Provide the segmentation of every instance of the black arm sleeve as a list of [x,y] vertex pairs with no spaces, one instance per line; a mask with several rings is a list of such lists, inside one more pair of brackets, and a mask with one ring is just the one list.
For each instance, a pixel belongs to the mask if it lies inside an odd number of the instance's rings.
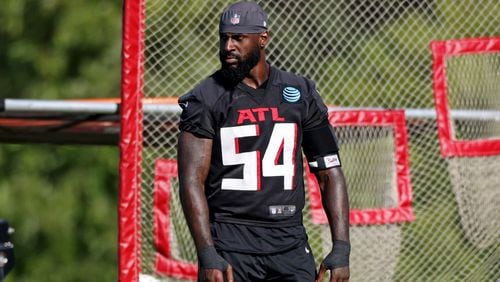
[[304,131],[303,138],[303,144],[302,144],[304,152],[308,160],[313,160],[319,157],[325,156],[325,155],[338,153],[339,150],[336,137],[332,127],[326,119],[320,126],[310,130]]

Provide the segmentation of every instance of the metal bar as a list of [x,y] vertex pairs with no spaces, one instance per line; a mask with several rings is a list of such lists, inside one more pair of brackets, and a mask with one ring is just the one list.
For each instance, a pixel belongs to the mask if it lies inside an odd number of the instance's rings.
[[[500,111],[490,110],[450,110],[450,114],[453,119],[466,120],[487,120],[500,121]],[[405,113],[408,118],[425,118],[436,119],[436,109],[405,109]]]
[[[82,113],[105,114],[114,114],[119,112],[119,103],[109,102],[83,101],[51,100],[18,99],[4,99],[3,102],[4,112],[12,113],[17,112],[45,113],[49,112],[51,113],[55,112],[60,113]],[[151,104],[143,104],[144,113],[173,113],[180,112],[181,108],[176,104]]]
[[143,104],[143,107],[144,113],[155,113],[159,114],[164,113],[180,113],[181,109],[179,105],[175,104]]
[[98,102],[76,101],[54,100],[16,99],[6,99],[3,101],[4,107],[3,112],[26,112],[39,113],[46,112],[69,113],[82,113],[105,114],[111,114],[118,113],[119,108],[117,103],[106,103]]
[[[492,110],[450,110],[450,114],[452,118],[456,119],[465,120],[487,120],[500,121],[500,111]],[[437,115],[435,109],[431,108],[426,109],[424,108],[410,108],[408,109],[404,109],[405,111],[406,118],[417,118],[436,119]],[[374,107],[370,108],[356,107],[329,107],[329,111],[337,111],[360,110],[384,110],[384,108],[378,108]]]
[[[69,113],[83,113],[106,114],[119,114],[119,103],[107,102],[83,101],[51,100],[17,99],[3,99],[4,108],[3,112],[22,112],[41,113],[46,112]],[[450,110],[451,118],[463,120],[487,120],[500,121],[500,111],[494,110]],[[144,113],[149,114],[176,113],[180,113],[181,109],[177,104],[163,103],[151,104],[147,103],[143,105]],[[417,108],[413,109],[405,109],[406,118],[419,118],[436,119],[436,110],[431,108]],[[383,108],[369,107],[365,108],[359,107],[329,107],[329,111],[364,110],[383,110]]]

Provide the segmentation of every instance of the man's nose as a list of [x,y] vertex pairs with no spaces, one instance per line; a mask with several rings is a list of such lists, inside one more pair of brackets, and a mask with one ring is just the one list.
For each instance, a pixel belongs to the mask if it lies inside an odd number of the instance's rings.
[[233,39],[229,38],[223,42],[223,47],[225,51],[233,51],[235,49],[235,45]]

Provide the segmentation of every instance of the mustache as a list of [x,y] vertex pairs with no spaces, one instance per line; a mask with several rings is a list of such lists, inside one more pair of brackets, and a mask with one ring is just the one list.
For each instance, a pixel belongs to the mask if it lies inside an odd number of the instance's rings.
[[241,61],[241,55],[235,53],[229,52],[223,50],[222,49],[219,53],[220,58],[223,59],[230,57],[237,59],[239,61]]

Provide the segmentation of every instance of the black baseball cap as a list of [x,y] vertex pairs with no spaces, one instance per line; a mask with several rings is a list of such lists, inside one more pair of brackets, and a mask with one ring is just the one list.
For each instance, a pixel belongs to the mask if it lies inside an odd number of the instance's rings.
[[267,31],[267,15],[263,9],[256,3],[252,2],[238,2],[227,7],[222,13],[220,18],[219,31],[221,33],[259,33]]

